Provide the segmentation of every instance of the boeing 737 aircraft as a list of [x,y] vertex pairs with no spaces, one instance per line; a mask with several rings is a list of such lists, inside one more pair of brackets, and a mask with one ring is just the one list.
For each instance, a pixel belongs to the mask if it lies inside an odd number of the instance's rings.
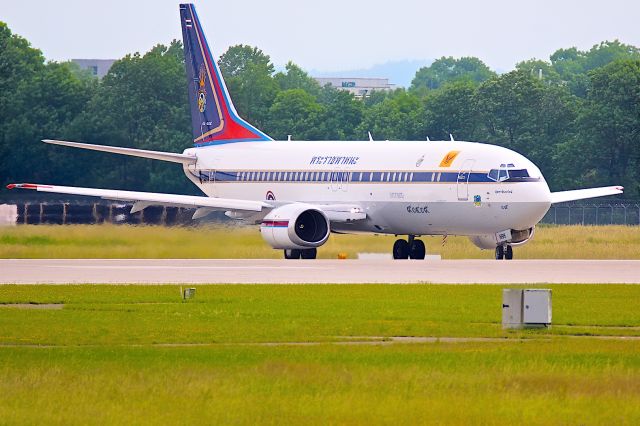
[[180,10],[194,146],[180,154],[44,139],[47,143],[180,163],[187,177],[207,195],[193,196],[34,184],[10,184],[8,188],[21,188],[47,192],[100,197],[104,199],[133,202],[132,214],[152,205],[174,206],[195,208],[194,219],[202,217],[215,210],[225,211],[227,216],[260,225],[261,235],[274,249],[282,249],[286,259],[313,259],[332,232],[389,234],[408,237],[394,242],[392,255],[396,259],[425,259],[425,244],[416,237],[430,235],[465,235],[480,248],[495,250],[496,259],[513,259],[513,248],[533,238],[535,226],[554,203],[623,193],[623,187],[614,186],[551,193],[541,171],[524,156],[502,147],[478,143],[453,141],[276,141],[241,118],[235,109],[219,68],[211,53],[193,4],[180,4]]

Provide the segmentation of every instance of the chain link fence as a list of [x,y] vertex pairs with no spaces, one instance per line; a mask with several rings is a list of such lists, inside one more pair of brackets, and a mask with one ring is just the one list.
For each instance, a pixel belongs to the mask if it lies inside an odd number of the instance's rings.
[[622,201],[615,200],[610,202],[592,203],[577,202],[561,203],[552,206],[540,223],[562,225],[623,225],[636,226],[640,225],[640,200]]
[[[103,223],[153,224],[170,225],[194,225],[198,221],[192,221],[193,210],[174,207],[158,207],[152,206],[133,214],[129,213],[132,205],[127,203],[112,203],[104,201],[94,203],[80,202],[54,202],[23,201],[12,204],[7,214],[8,222],[20,224],[80,224]],[[640,225],[640,201],[616,201],[611,202],[591,203],[578,202],[562,203],[551,206],[541,223],[560,225],[623,225],[636,226]],[[208,221],[226,219],[221,212],[215,212],[208,216]]]
[[[6,204],[0,205],[0,215],[4,224],[28,224],[32,225],[47,224],[98,224],[102,223],[125,224],[151,224],[171,226],[178,225],[193,225],[198,222],[191,220],[194,210],[174,207],[150,206],[137,213],[129,213],[133,204],[125,203],[111,203],[102,201],[94,203],[80,202],[20,202],[13,204]],[[218,215],[214,212],[210,216],[215,219]]]

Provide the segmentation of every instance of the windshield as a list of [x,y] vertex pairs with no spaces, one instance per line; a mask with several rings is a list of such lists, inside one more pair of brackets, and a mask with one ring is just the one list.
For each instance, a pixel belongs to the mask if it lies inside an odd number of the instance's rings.
[[536,178],[531,178],[527,170],[528,169],[518,169],[512,168],[514,164],[503,165],[498,169],[491,169],[487,175],[490,180],[497,182],[502,182],[507,181],[511,182],[534,181],[540,180]]

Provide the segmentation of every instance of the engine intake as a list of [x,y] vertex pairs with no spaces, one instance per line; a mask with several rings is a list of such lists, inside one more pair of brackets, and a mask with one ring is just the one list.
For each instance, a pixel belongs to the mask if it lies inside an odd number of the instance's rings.
[[326,242],[330,234],[330,226],[329,221],[325,214],[315,206],[299,203],[293,203],[275,209],[265,216],[261,225],[261,235],[269,245],[276,249],[302,249],[319,247]]

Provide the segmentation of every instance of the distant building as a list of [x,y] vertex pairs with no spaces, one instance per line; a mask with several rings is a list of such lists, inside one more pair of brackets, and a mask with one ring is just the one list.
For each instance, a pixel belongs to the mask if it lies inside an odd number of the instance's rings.
[[323,87],[329,84],[333,87],[339,90],[343,90],[352,93],[355,97],[360,99],[369,96],[372,91],[389,91],[395,89],[395,85],[389,83],[389,78],[345,78],[323,77],[314,77],[317,82]]
[[80,68],[89,70],[94,76],[101,78],[105,76],[115,61],[114,59],[72,59],[72,63],[73,62],[80,66]]

